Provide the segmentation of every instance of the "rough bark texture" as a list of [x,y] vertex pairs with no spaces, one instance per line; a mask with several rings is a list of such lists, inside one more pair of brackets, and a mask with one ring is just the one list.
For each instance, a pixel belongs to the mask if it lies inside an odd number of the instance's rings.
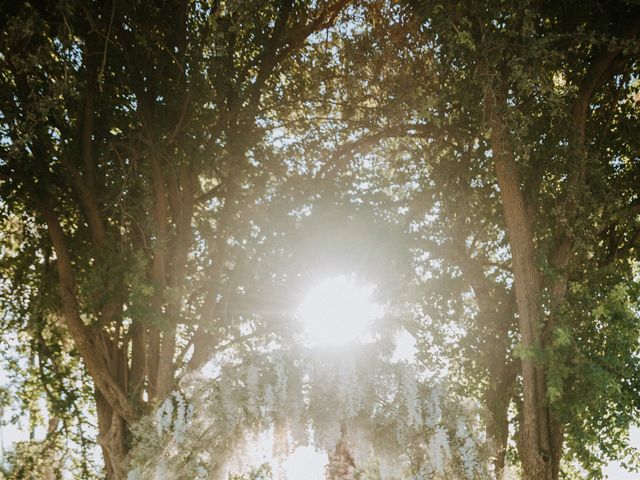
[[531,219],[528,215],[515,162],[507,148],[504,128],[497,112],[492,108],[491,123],[491,141],[495,164],[495,168],[511,252],[517,308],[519,319],[520,340],[523,348],[524,354],[521,360],[522,369],[523,397],[520,429],[519,448],[525,480],[552,480],[551,457],[551,442],[549,412],[545,403],[545,374],[542,366],[537,363],[534,357],[535,353],[541,346],[541,329],[543,320],[540,303],[541,281],[536,265],[535,247]]
[[[528,188],[523,188],[501,113],[507,106],[505,93],[508,89],[498,81],[487,86],[485,92],[485,112],[491,132],[491,143],[496,173],[511,252],[521,344],[524,350],[522,361],[523,400],[521,407],[520,437],[518,443],[525,479],[555,479],[559,477],[565,427],[554,416],[546,401],[546,383],[544,366],[536,363],[532,357],[533,352],[544,347],[557,324],[562,307],[566,305],[571,254],[574,242],[576,221],[580,216],[587,187],[585,183],[588,149],[586,140],[588,119],[593,98],[597,91],[614,77],[624,71],[630,61],[621,44],[595,53],[578,85],[577,97],[568,109],[570,121],[568,136],[573,168],[568,174],[563,213],[558,219],[554,234],[556,241],[555,249],[548,260],[554,269],[554,278],[545,286],[537,269],[533,225],[541,176],[538,171]],[[636,38],[640,30],[640,21],[634,20],[620,37],[626,40]],[[548,289],[550,300],[550,314],[544,315],[541,306],[541,294],[544,286]],[[479,72],[485,76],[489,73],[487,62],[483,59],[479,65]],[[502,72],[502,78],[509,78],[507,72]]]

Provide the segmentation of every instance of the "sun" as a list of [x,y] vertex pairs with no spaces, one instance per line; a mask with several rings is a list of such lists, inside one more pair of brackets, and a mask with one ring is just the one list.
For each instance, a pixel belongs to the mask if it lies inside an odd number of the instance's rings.
[[384,309],[371,298],[374,287],[369,285],[360,285],[355,280],[355,276],[340,275],[335,277],[325,279],[309,292],[298,309],[297,316],[303,324],[305,340],[314,345],[331,346],[339,346],[356,343],[366,338],[370,327],[374,321],[382,317]]

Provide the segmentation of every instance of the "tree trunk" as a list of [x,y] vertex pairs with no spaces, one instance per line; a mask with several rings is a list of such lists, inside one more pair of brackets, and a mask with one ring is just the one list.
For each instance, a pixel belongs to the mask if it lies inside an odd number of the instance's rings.
[[489,380],[483,395],[488,417],[486,428],[487,437],[494,457],[493,462],[496,478],[501,478],[505,467],[505,460],[509,431],[508,409],[513,393],[513,387],[517,373],[516,366],[507,362],[507,354],[509,347],[509,332],[514,316],[514,299],[506,290],[496,288],[486,276],[482,263],[468,251],[464,241],[468,233],[459,228],[454,232],[451,252],[456,252],[451,261],[456,262],[473,290],[479,311],[477,321],[491,332],[493,339],[486,347],[481,358]]
[[[60,454],[56,449],[48,449],[43,452],[50,460],[50,464],[43,473],[43,480],[56,480],[58,473],[58,469],[60,465],[61,461]],[[53,435],[58,427],[59,421],[57,417],[54,416],[49,419],[48,430],[48,435]],[[44,442],[45,446],[48,442],[49,438],[46,438]]]
[[329,454],[329,462],[326,468],[326,480],[354,480],[356,468],[354,460],[350,452],[345,436],[345,429],[343,426],[341,436],[336,445],[334,452]]
[[96,388],[95,395],[98,423],[98,432],[97,442],[100,446],[102,450],[105,466],[107,480],[124,480],[127,478],[128,456],[128,448],[126,443],[127,431],[127,425],[124,419],[115,412],[99,391]]
[[527,212],[515,161],[505,148],[505,129],[494,110],[491,119],[491,140],[496,172],[511,251],[515,290],[521,343],[523,348],[522,365],[523,397],[519,447],[524,480],[553,480],[552,458],[556,456],[551,452],[556,443],[551,441],[549,411],[545,404],[546,386],[544,367],[535,361],[536,352],[542,345],[541,341],[543,318],[540,304],[541,284],[537,268],[531,220]]
[[509,437],[509,424],[508,411],[513,391],[513,385],[515,377],[510,371],[510,366],[504,365],[502,369],[498,370],[495,383],[488,387],[485,393],[485,404],[487,409],[488,417],[486,429],[487,437],[493,451],[493,462],[495,475],[497,479],[501,479],[503,475],[506,464],[506,457],[507,445]]

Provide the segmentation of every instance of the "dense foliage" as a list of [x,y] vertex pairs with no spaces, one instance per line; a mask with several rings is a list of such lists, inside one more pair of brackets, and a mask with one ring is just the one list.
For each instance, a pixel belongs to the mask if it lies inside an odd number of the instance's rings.
[[306,445],[310,443],[323,450],[332,451],[340,441],[348,444],[355,463],[362,471],[373,466],[378,478],[489,478],[486,459],[487,449],[479,422],[478,409],[472,400],[459,398],[445,386],[405,363],[396,363],[380,357],[375,346],[367,345],[346,353],[330,349],[312,351],[295,349],[237,358],[227,355],[214,359],[208,372],[185,380],[181,392],[174,392],[154,414],[138,425],[136,433],[141,442],[134,453],[132,478],[212,478],[241,452],[243,444],[262,432],[271,428],[276,432],[277,450],[287,454],[290,445]]
[[[69,0],[2,4],[0,15],[0,308],[4,367],[10,381],[2,408],[28,412],[28,430],[43,430],[42,439],[19,443],[4,466],[7,478],[92,477],[192,478],[218,475],[246,437],[270,429],[286,432],[293,445],[312,443],[330,453],[348,444],[358,469],[386,478],[481,478],[501,475],[508,465],[526,479],[599,478],[602,465],[616,458],[635,464],[627,432],[640,413],[639,259],[640,237],[640,11],[634,2],[390,1],[382,0],[111,2]],[[300,345],[294,313],[304,291],[319,277],[352,273],[377,286],[376,297],[388,313],[375,327],[375,342],[345,355],[316,353]],[[411,365],[391,361],[394,333],[405,331],[415,338],[417,352]],[[95,464],[94,443],[100,445],[104,467]]]

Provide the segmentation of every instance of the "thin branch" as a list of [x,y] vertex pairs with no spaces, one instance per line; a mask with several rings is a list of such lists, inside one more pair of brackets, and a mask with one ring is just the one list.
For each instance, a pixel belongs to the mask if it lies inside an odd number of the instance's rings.
[[338,167],[344,166],[344,161],[345,157],[351,157],[357,155],[363,155],[369,152],[383,140],[393,138],[401,138],[405,137],[420,138],[430,138],[437,134],[443,134],[442,130],[432,125],[422,124],[405,124],[384,128],[377,132],[363,135],[359,139],[346,143],[335,149],[332,155],[319,171],[317,175],[321,177],[333,171]]

